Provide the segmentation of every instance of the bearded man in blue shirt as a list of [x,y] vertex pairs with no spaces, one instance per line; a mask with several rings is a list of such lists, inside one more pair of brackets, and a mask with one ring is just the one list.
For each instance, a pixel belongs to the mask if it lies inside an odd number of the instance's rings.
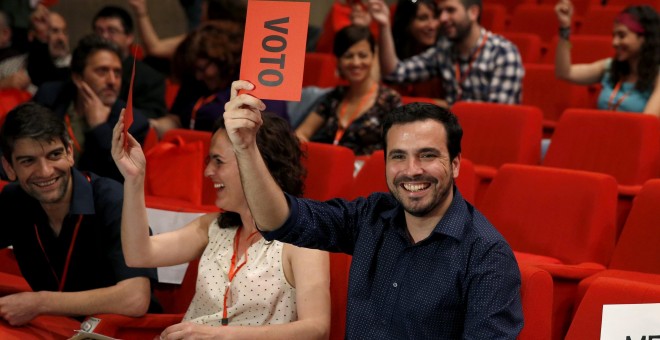
[[346,334],[347,339],[515,339],[523,326],[519,270],[514,255],[508,244],[483,215],[463,199],[453,182],[460,172],[462,130],[454,114],[435,105],[414,103],[395,109],[383,122],[387,182],[390,193],[378,193],[351,201],[340,199],[321,202],[297,198],[282,192],[266,168],[255,141],[265,106],[261,100],[246,94],[237,95],[239,90],[251,90],[255,87],[247,81],[236,81],[232,86],[232,100],[225,106],[224,121],[238,162],[243,188],[256,225],[263,231],[265,239],[275,239],[300,246],[353,254],[349,281]]

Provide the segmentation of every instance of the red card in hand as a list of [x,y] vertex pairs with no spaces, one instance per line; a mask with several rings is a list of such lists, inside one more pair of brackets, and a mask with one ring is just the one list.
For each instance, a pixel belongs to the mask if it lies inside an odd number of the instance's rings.
[[240,79],[249,81],[255,85],[255,89],[247,92],[258,98],[265,99],[300,101],[301,95],[310,4],[309,2],[275,1],[255,1],[248,1],[248,9],[241,62]]
[[124,137],[125,135],[124,144],[124,148],[128,148],[128,129],[133,122],[133,99],[132,101],[133,93],[133,86],[135,74],[135,66],[136,62],[134,56],[134,61],[132,71],[130,83],[127,99],[127,105],[125,110],[124,119]]

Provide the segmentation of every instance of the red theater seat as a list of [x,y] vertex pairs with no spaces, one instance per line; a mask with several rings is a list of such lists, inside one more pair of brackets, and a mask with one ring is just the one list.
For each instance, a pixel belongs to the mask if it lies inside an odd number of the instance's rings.
[[307,170],[307,176],[305,182],[305,188],[304,197],[319,200],[328,200],[334,198],[350,198],[352,192],[353,174],[354,170],[355,156],[351,150],[345,147],[313,142],[309,142],[301,145],[302,150],[308,156],[303,158],[303,164]]

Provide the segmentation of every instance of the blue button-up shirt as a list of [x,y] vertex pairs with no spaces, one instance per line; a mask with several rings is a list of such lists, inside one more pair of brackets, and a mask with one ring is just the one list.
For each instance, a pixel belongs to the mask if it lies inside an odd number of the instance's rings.
[[515,339],[523,325],[519,268],[510,247],[490,223],[455,190],[452,203],[429,237],[415,244],[408,235],[402,206],[390,194],[378,193],[349,202],[341,199],[321,202],[287,196],[291,210],[289,218],[280,229],[265,234],[266,239],[275,239],[301,246],[353,254],[349,283],[346,334],[348,339]]

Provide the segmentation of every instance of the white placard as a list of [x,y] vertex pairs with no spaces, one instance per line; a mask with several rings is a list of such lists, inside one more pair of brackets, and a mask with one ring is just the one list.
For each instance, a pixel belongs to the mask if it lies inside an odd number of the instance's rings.
[[650,303],[648,304],[626,304],[604,305],[601,326],[601,340],[660,340],[660,303]]
[[[194,213],[176,212],[172,211],[149,208],[148,207],[147,212],[149,223],[153,232],[155,235],[178,229],[184,226],[191,221],[200,216],[204,213]],[[166,267],[161,267],[157,268],[159,282],[164,283],[181,284],[186,271],[188,263]]]

